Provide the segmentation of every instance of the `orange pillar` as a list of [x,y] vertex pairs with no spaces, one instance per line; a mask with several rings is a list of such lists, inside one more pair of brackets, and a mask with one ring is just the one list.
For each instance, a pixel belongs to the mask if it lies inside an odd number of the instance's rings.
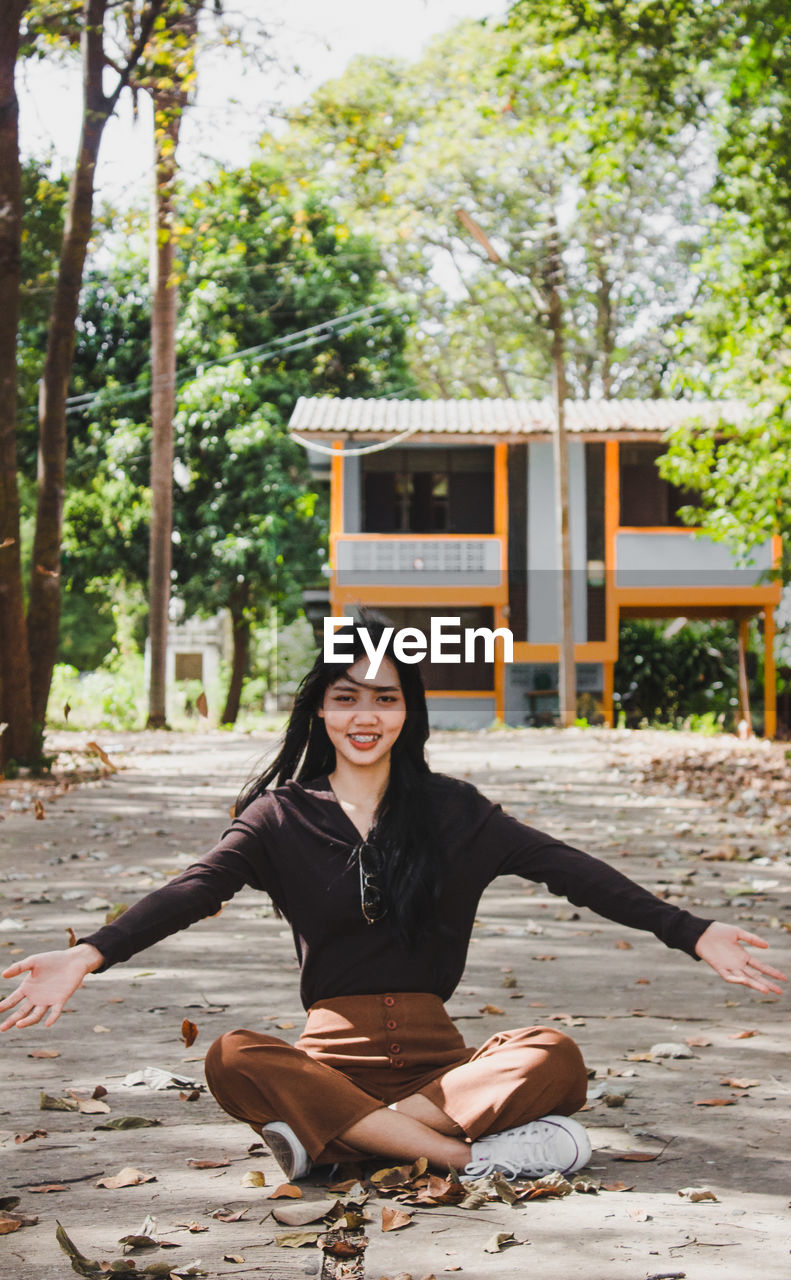
[[[494,447],[494,532],[500,539],[501,550],[500,573],[507,582],[508,562],[508,448],[507,443],[497,443]],[[505,667],[502,643],[495,643],[494,667],[495,719],[499,722],[505,722]],[[502,606],[498,605],[494,609],[494,628],[508,627],[508,618]]]
[[776,674],[774,651],[775,623],[773,606],[767,605],[764,610],[764,736],[770,739],[775,737],[777,729]]
[[603,683],[603,711],[606,723],[611,729],[614,725],[614,702],[613,698],[614,686],[614,662],[606,660],[603,664],[604,685]]
[[331,459],[330,482],[330,524],[329,539],[330,563],[332,574],[330,591],[331,601],[331,614],[338,615],[336,592],[337,580],[336,541],[343,531],[344,483],[344,463],[343,454],[344,442],[341,437],[332,441],[332,446],[335,451]]

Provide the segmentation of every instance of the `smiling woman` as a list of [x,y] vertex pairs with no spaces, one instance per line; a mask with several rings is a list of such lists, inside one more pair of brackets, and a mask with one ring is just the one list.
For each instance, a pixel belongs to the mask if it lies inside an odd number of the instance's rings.
[[[293,930],[307,1023],[296,1045],[250,1029],[227,1033],[212,1044],[206,1059],[207,1081],[221,1107],[262,1135],[289,1179],[305,1176],[314,1166],[379,1154],[398,1160],[427,1159],[471,1179],[498,1170],[509,1177],[571,1172],[585,1165],[592,1151],[584,1128],[570,1116],[585,1103],[587,1074],[578,1045],[554,1028],[531,1026],[499,1032],[478,1049],[466,1045],[444,1007],[463,974],[478,902],[486,886],[500,875],[518,874],[622,924],[654,932],[663,943],[705,960],[726,981],[773,993],[784,976],[743,947],[765,947],[763,940],[734,926],[699,919],[651,894],[602,862],[514,819],[467,783],[431,772],[424,755],[429,723],[420,671],[388,649],[373,680],[357,628],[350,628],[350,655],[332,663],[321,652],[299,689],[281,748],[271,766],[240,795],[236,817],[213,851],[70,950],[33,956],[6,969],[4,977],[26,975],[0,1008],[11,1011],[0,1029],[54,1022],[87,973],[127,959],[157,941],[212,913],[246,884],[268,893]],[[377,645],[389,623],[367,614],[364,622]]]

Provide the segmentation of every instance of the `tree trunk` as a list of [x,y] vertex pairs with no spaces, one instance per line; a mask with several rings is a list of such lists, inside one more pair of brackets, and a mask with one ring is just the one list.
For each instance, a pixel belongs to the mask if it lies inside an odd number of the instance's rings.
[[[172,560],[172,533],[175,390],[176,386],[176,332],[178,293],[175,271],[174,202],[177,171],[176,153],[182,116],[187,103],[187,90],[175,71],[169,68],[166,88],[154,78],[152,93],[154,112],[154,179],[151,260],[152,313],[151,318],[152,387],[151,404],[152,423],[151,478],[152,507],[149,552],[149,626],[150,666],[147,728],[166,728],[166,659]],[[182,37],[190,47],[197,33],[197,14],[200,4],[174,21],[169,32]]]
[[49,326],[47,347],[39,401],[38,498],[28,614],[28,638],[34,723],[42,734],[53,667],[57,650],[60,609],[60,560],[65,471],[67,451],[66,402],[74,352],[74,331],[87,248],[92,227],[95,170],[104,127],[143,52],[155,20],[166,0],[151,0],[141,15],[137,38],[110,97],[103,93],[103,77],[106,66],[104,47],[104,23],[108,0],[83,0],[81,49],[83,69],[83,117],[77,160],[70,186],[59,268]]
[[245,676],[247,672],[251,627],[247,607],[249,597],[248,584],[244,584],[230,604],[233,633],[233,659],[231,676],[227,694],[225,707],[222,714],[221,724],[234,724],[238,716],[242,689]]
[[564,728],[572,725],[576,717],[576,671],[574,647],[568,465],[568,445],[565,424],[565,403],[567,396],[563,327],[563,307],[558,288],[561,266],[557,235],[553,229],[548,249],[547,266],[547,321],[551,336],[551,355],[553,371],[553,393],[555,408],[555,430],[553,434],[556,508],[558,517],[558,541],[560,576],[559,605],[559,666],[558,679],[560,722]]
[[20,547],[20,513],[17,474],[16,423],[17,387],[16,365],[21,267],[20,256],[22,204],[18,138],[18,105],[14,82],[21,18],[28,0],[8,0],[0,9],[0,724],[8,727],[0,730],[0,774],[9,759],[30,760],[35,755]]
[[74,332],[87,247],[91,231],[95,168],[104,127],[108,117],[108,105],[101,86],[104,68],[103,27],[107,0],[85,0],[82,39],[83,79],[83,118],[77,161],[70,185],[64,232],[39,400],[38,495],[28,614],[28,637],[34,719],[39,733],[43,732],[47,701],[58,641],[60,606],[60,557],[66,456],[67,452],[66,401],[74,351]]

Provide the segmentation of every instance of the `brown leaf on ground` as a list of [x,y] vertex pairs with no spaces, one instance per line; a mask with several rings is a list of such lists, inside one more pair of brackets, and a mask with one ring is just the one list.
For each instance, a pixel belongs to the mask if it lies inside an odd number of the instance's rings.
[[40,1095],[39,1109],[43,1110],[64,1111],[78,1111],[78,1104],[77,1100],[73,1098],[59,1097],[52,1096],[42,1092]]
[[212,1212],[210,1216],[215,1219],[227,1223],[234,1223],[243,1219],[249,1212],[249,1206],[237,1211],[230,1210],[224,1206]]
[[107,1189],[119,1189],[156,1181],[156,1175],[147,1173],[130,1166],[126,1166],[120,1170],[118,1174],[100,1180],[94,1185]]
[[613,1154],[613,1159],[617,1161],[636,1162],[648,1162],[656,1160],[662,1151],[654,1152],[631,1151],[633,1152],[620,1152]]
[[37,1129],[28,1133],[20,1134],[15,1135],[14,1141],[17,1146],[38,1138],[44,1138],[48,1136],[48,1131],[41,1129]]
[[190,1020],[185,1018],[182,1023],[181,1032],[181,1037],[186,1048],[190,1048],[195,1041],[199,1033],[197,1025]]
[[655,1060],[653,1054],[649,1052],[645,1052],[641,1053],[626,1054],[624,1060],[634,1062],[652,1062]]
[[699,1106],[715,1107],[735,1105],[736,1099],[732,1098],[710,1098],[708,1099],[698,1099],[694,1101],[694,1105]]
[[44,820],[46,816],[46,810],[40,799],[34,799],[34,812],[36,820]]
[[633,944],[624,939],[620,939],[616,941],[615,946],[616,949],[624,951],[633,949]]
[[113,772],[118,771],[118,768],[99,744],[94,741],[86,743],[86,750],[98,755],[103,764]]
[[22,1225],[21,1220],[9,1214],[0,1213],[0,1235],[10,1234],[20,1229]]
[[179,1100],[183,1102],[193,1102],[200,1099],[201,1095],[199,1090],[195,1089],[188,1093],[180,1092],[178,1096]]
[[484,1247],[484,1251],[488,1253],[497,1253],[501,1251],[505,1248],[522,1244],[523,1242],[516,1239],[513,1233],[505,1232],[498,1232],[489,1238]]
[[403,1228],[411,1224],[412,1220],[412,1215],[401,1210],[391,1208],[386,1206],[382,1208],[382,1215],[381,1224],[383,1232],[395,1231]]
[[284,1225],[294,1227],[303,1227],[322,1220],[327,1216],[337,1203],[328,1199],[309,1201],[302,1200],[298,1202],[281,1204],[273,1208],[272,1213],[275,1220]]
[[260,1188],[266,1185],[266,1178],[264,1172],[260,1170],[249,1170],[241,1176],[240,1185],[244,1187]]
[[208,718],[208,704],[205,692],[201,691],[196,700],[196,708],[200,716],[204,718]]
[[557,1021],[567,1026],[586,1026],[584,1018],[578,1017],[566,1012],[560,1012],[547,1015],[549,1021]]
[[281,1247],[298,1248],[308,1245],[316,1245],[319,1239],[320,1231],[313,1231],[303,1231],[286,1233],[277,1237],[276,1242],[277,1246]]
[[102,1123],[94,1127],[97,1130],[115,1130],[122,1131],[148,1127],[156,1127],[162,1124],[161,1120],[137,1116],[123,1116]]
[[186,1164],[191,1167],[199,1169],[220,1168],[229,1167],[231,1161],[227,1160],[222,1160],[218,1161],[209,1159],[188,1158]]
[[272,1191],[267,1198],[272,1199],[287,1198],[294,1199],[301,1199],[303,1194],[301,1189],[297,1186],[290,1183],[286,1183],[279,1186]]
[[638,1207],[631,1207],[627,1209],[627,1215],[632,1221],[639,1222],[644,1222],[650,1220],[651,1216],[646,1209]]
[[100,1099],[104,1097],[108,1094],[107,1088],[99,1083],[94,1089],[91,1096],[95,1099]]
[[66,931],[68,935],[68,947],[70,948],[77,945],[77,938],[75,932],[71,926],[68,926]]
[[718,1197],[708,1188],[685,1187],[677,1191],[678,1196],[689,1200],[694,1203],[705,1201],[709,1201],[718,1202]]
[[712,1043],[706,1036],[691,1036],[685,1038],[685,1043],[690,1047],[710,1047]]
[[421,1157],[411,1165],[406,1165],[384,1168],[379,1170],[372,1174],[369,1180],[376,1188],[385,1190],[408,1185],[426,1172],[428,1162],[425,1157]]
[[724,1086],[739,1089],[747,1089],[758,1086],[762,1083],[759,1079],[736,1078],[723,1078],[719,1083]]
[[319,1247],[324,1253],[334,1257],[345,1258],[351,1258],[363,1253],[368,1243],[367,1237],[361,1236],[354,1240],[346,1239],[333,1239],[323,1236],[317,1242]]
[[82,1099],[78,1100],[78,1108],[80,1113],[85,1114],[106,1114],[110,1112],[110,1106],[105,1102],[94,1098],[89,1099]]
[[227,1254],[223,1254],[223,1261],[232,1262],[232,1263],[241,1264],[245,1262],[245,1258],[241,1255]]
[[40,1194],[47,1194],[55,1192],[64,1192],[68,1190],[66,1185],[59,1183],[48,1183],[44,1184],[27,1186],[26,1189],[29,1193]]
[[492,1004],[486,1004],[479,1009],[479,1012],[483,1014],[494,1015],[500,1015],[504,1014],[504,1010],[500,1007]]
[[753,1029],[749,1030],[743,1030],[727,1037],[732,1040],[738,1040],[751,1038],[760,1034],[760,1030]]
[[619,1180],[614,1182],[602,1183],[601,1187],[602,1190],[610,1192],[624,1192],[634,1190],[634,1184],[627,1184]]

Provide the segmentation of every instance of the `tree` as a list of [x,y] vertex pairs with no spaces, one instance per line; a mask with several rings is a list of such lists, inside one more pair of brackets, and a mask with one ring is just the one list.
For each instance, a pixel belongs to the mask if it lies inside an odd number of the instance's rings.
[[[307,106],[291,114],[291,127],[279,143],[293,168],[323,173],[343,192],[352,225],[373,229],[383,244],[390,276],[400,289],[415,296],[420,320],[410,340],[410,359],[424,389],[432,395],[544,395],[550,386],[550,342],[524,280],[540,278],[554,221],[560,228],[569,388],[572,395],[644,395],[666,390],[674,353],[667,339],[672,320],[685,310],[691,294],[687,264],[696,239],[696,185],[685,181],[694,157],[654,146],[649,134],[630,147],[621,139],[620,114],[597,107],[592,87],[580,76],[564,97],[555,93],[555,70],[534,29],[518,36],[485,23],[466,23],[435,42],[413,67],[383,59],[357,59],[340,80],[323,85]],[[459,207],[479,222],[507,265],[494,272],[457,222]],[[592,135],[609,139],[607,153],[591,164]],[[562,61],[568,52],[560,41],[552,56]]]
[[791,13],[773,0],[697,4],[687,0],[666,0],[649,4],[634,0],[568,0],[560,7],[541,0],[513,4],[510,19],[520,29],[539,20],[546,39],[567,38],[577,45],[577,72],[592,81],[604,66],[609,74],[597,76],[598,91],[611,99],[625,91],[644,132],[651,132],[659,147],[677,146],[681,134],[707,161],[701,169],[710,185],[705,237],[696,265],[700,288],[675,337],[679,387],[717,397],[736,397],[753,404],[753,410],[742,423],[706,428],[690,427],[673,435],[661,473],[678,485],[701,491],[701,503],[686,514],[713,538],[727,541],[745,556],[772,533],[781,532],[786,550],[784,576],[789,577],[788,459],[791,454],[788,350],[791,331],[786,284],[791,268],[791,148],[785,123],[791,110]]
[[19,491],[17,479],[17,386],[16,357],[21,269],[22,194],[18,134],[18,106],[15,89],[15,72],[22,18],[26,5],[23,0],[11,0],[0,8],[0,724],[0,769],[9,758],[27,752],[34,727],[29,675],[25,657],[27,650],[27,630],[22,582]]

